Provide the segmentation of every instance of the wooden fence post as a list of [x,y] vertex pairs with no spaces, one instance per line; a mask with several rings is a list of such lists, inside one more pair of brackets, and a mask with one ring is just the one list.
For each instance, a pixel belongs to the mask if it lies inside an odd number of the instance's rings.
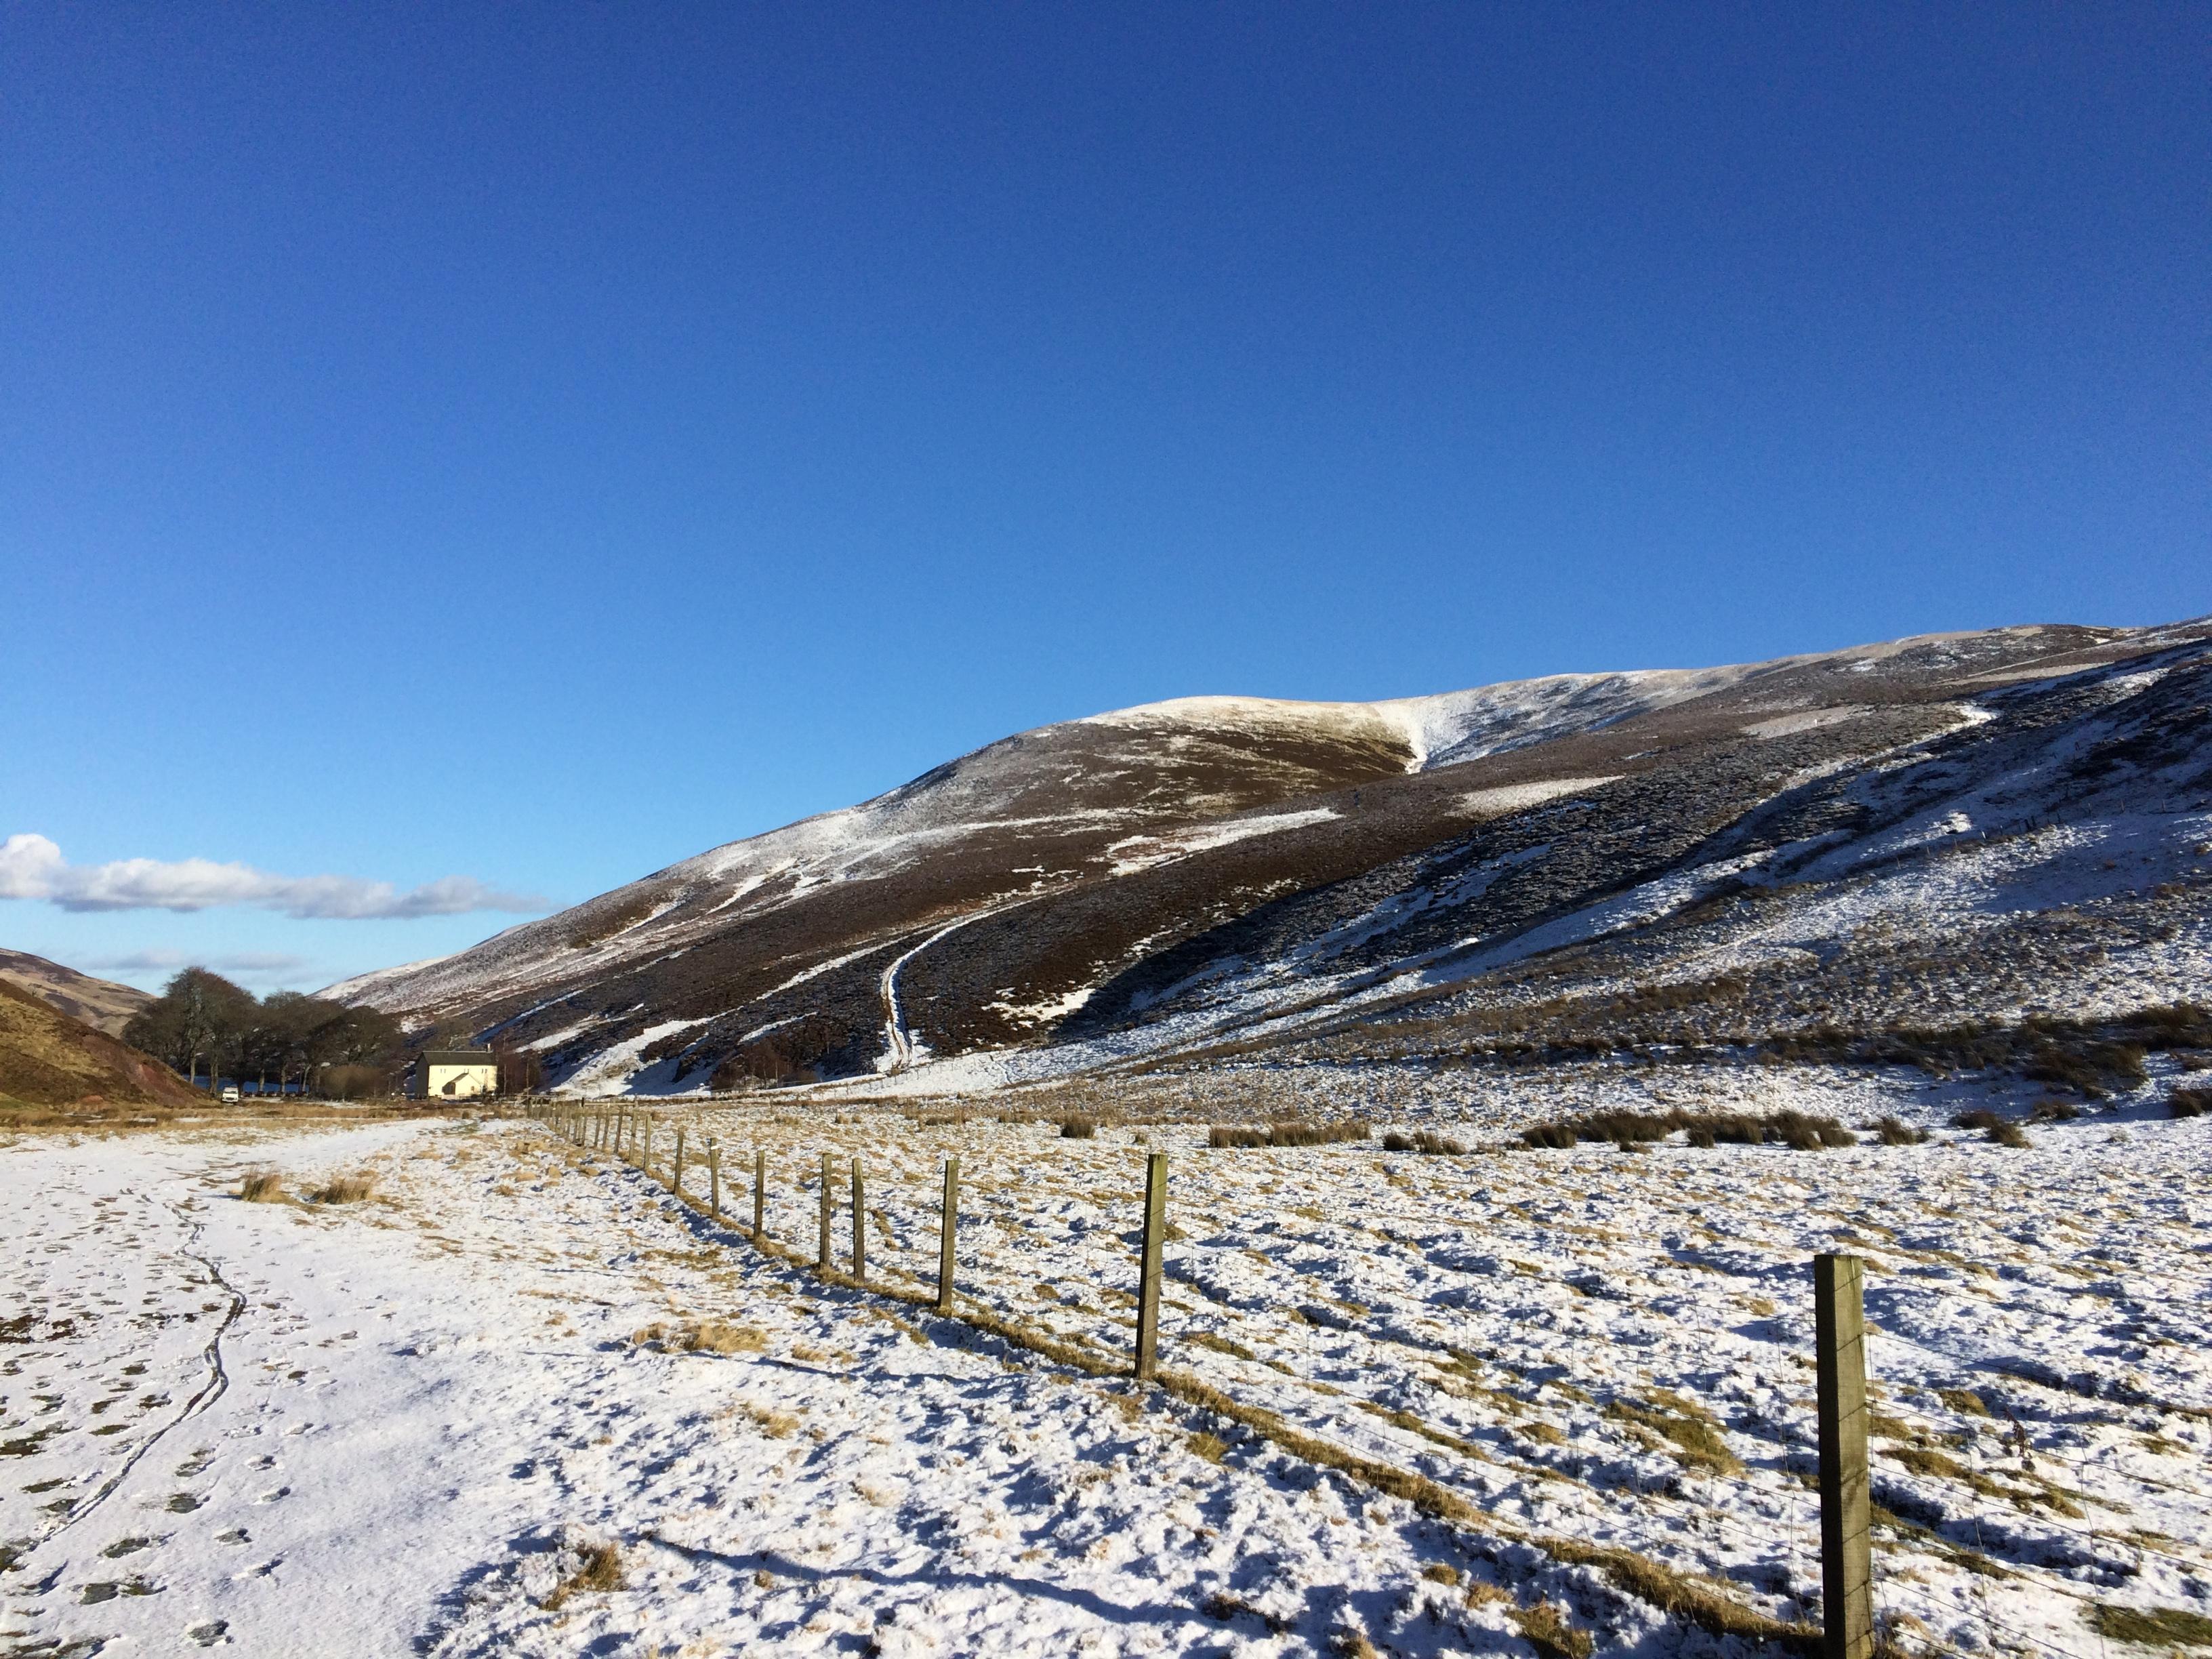
[[1167,1154],[1155,1152],[1148,1156],[1141,1249],[1139,1296],[1134,1373],[1139,1381],[1150,1381],[1156,1373],[1159,1302],[1163,1269],[1163,1252],[1166,1224],[1164,1210],[1167,1181]]
[[710,1212],[714,1220],[719,1224],[721,1218],[720,1194],[719,1148],[717,1139],[710,1136],[708,1139],[707,1158],[710,1182]]
[[640,1154],[638,1167],[648,1178],[652,1176],[652,1150],[653,1122],[652,1114],[641,1111],[638,1114],[641,1131],[639,1142]]
[[831,1154],[825,1152],[822,1156],[817,1271],[826,1273],[832,1266],[831,1244],[833,1161]]
[[953,1310],[956,1256],[955,1252],[960,1162],[956,1155],[948,1158],[945,1167],[941,1206],[940,1245],[937,1310],[949,1316]]
[[1871,1591],[1870,1516],[1863,1301],[1864,1263],[1854,1255],[1821,1254],[1815,1257],[1814,1273],[1825,1659],[1871,1659],[1875,1645]]
[[757,1247],[764,1237],[765,1151],[757,1147],[754,1173],[753,1215],[752,1236]]
[[866,1283],[866,1217],[862,1167],[860,1159],[855,1155],[851,1163],[851,1188],[853,1239],[853,1273],[855,1280]]
[[683,1181],[684,1167],[684,1156],[685,1130],[680,1124],[675,1131],[672,1189],[679,1199],[683,1196]]

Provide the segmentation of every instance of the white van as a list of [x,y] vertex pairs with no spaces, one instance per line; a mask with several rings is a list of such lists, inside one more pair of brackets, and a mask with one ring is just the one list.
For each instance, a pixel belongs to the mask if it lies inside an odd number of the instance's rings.
[[222,1087],[220,1092],[219,1099],[223,1103],[238,1103],[241,1097],[240,1089],[234,1085]]

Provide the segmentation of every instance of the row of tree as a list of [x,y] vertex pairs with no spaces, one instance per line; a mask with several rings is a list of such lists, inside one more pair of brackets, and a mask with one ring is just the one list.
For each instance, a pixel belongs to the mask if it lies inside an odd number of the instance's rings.
[[315,1093],[345,1098],[390,1092],[397,1085],[404,1057],[404,1037],[398,1022],[389,1014],[292,992],[276,992],[262,999],[206,969],[191,966],[173,975],[157,1000],[132,1018],[124,1040],[186,1076],[271,1084],[280,1089],[294,1082]]

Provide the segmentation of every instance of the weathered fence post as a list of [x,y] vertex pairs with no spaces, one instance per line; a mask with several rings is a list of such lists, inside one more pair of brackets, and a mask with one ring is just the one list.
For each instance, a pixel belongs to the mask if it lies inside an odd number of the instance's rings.
[[826,1274],[831,1268],[831,1231],[833,1198],[832,1192],[833,1168],[832,1155],[825,1152],[822,1156],[817,1270]]
[[764,1151],[757,1147],[754,1172],[753,1216],[752,1236],[757,1247],[764,1237],[765,1160]]
[[953,1310],[955,1269],[955,1249],[959,1179],[959,1161],[957,1156],[949,1157],[945,1166],[941,1208],[940,1242],[937,1309],[940,1314],[951,1314]]
[[1871,1659],[1875,1645],[1871,1590],[1870,1517],[1863,1302],[1864,1261],[1850,1255],[1821,1254],[1814,1259],[1816,1354],[1825,1659]]
[[710,1181],[710,1211],[713,1219],[719,1224],[721,1218],[720,1194],[719,1149],[717,1139],[709,1136],[708,1142],[708,1161]]
[[641,1132],[639,1141],[640,1154],[638,1167],[649,1179],[652,1176],[652,1152],[653,1121],[651,1113],[641,1111],[638,1115]]
[[866,1217],[862,1167],[860,1158],[855,1155],[851,1163],[851,1187],[853,1241],[853,1273],[856,1281],[866,1283]]
[[1167,1154],[1155,1152],[1148,1156],[1141,1249],[1139,1296],[1134,1367],[1135,1378],[1149,1382],[1156,1373],[1159,1302],[1163,1269],[1163,1252],[1166,1224],[1164,1210],[1167,1180]]
[[683,1180],[684,1166],[684,1154],[685,1130],[680,1124],[675,1131],[672,1189],[679,1199],[683,1196]]

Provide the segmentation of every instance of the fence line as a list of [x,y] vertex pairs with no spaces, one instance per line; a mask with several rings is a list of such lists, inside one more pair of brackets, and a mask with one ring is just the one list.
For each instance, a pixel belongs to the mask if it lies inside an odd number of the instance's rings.
[[[1893,1403],[1870,1404],[1864,1392],[1863,1314],[1857,1312],[1865,1267],[1857,1256],[1828,1254],[1815,1260],[1816,1369],[1820,1384],[1818,1408],[1822,1525],[1821,1556],[1826,1588],[1822,1602],[1827,1629],[1823,1643],[1827,1659],[1871,1659],[1877,1644],[1875,1595],[1886,1601],[1900,1594],[1935,1608],[1942,1605],[1912,1589],[1905,1580],[1875,1580],[1866,1509],[1870,1491],[1867,1439],[1870,1417]],[[1160,1284],[1164,1276],[1167,1153],[1148,1153],[1138,1264],[1137,1324],[1133,1352],[1124,1358],[1131,1376],[1141,1384],[1158,1376]],[[546,1113],[563,1136],[581,1147],[602,1142],[611,1132],[619,1154],[690,1207],[699,1208],[683,1191],[684,1130],[678,1127],[676,1156],[665,1182],[655,1171],[652,1156],[653,1120],[649,1114],[604,1109],[599,1113]],[[963,1319],[954,1303],[960,1166],[957,1154],[945,1158],[935,1307],[939,1313]],[[852,1157],[853,1273],[842,1281],[865,1291],[872,1288],[866,1272],[866,1201],[861,1159]],[[1741,1526],[1720,1512],[1661,1494],[1637,1492],[1638,1503],[1677,1508],[1696,1524],[1771,1545],[1772,1534]],[[2034,1522],[2099,1544],[2167,1561],[2192,1572],[2202,1565],[2130,1540],[2079,1528],[2037,1515]],[[831,1154],[823,1152],[820,1178],[820,1236],[817,1271],[836,1274],[830,1246],[834,1195]],[[1985,1601],[1979,1622],[2064,1659],[2086,1657],[1996,1618],[1986,1607],[1988,1587],[1977,1577],[1972,1587]],[[2027,1453],[2147,1486],[2196,1496],[2191,1489],[2104,1465],[2084,1463],[2055,1452],[2030,1449]],[[764,1249],[765,1149],[756,1147],[755,1243]],[[977,1318],[989,1317],[982,1328],[1036,1346],[971,1294]],[[2093,1610],[2105,1604],[2041,1576],[2030,1582]],[[902,1243],[890,1212],[883,1214],[896,1255],[921,1252],[921,1244]],[[1055,1333],[1047,1358],[1072,1359],[1073,1344]],[[891,1262],[884,1265],[899,1278],[923,1285],[923,1277]],[[975,1264],[987,1285],[1000,1275],[980,1255]],[[1445,1230],[1453,1224],[1446,1218],[1427,1217],[1413,1224]],[[1793,1524],[1782,1550],[1785,1557],[1796,1550],[1798,1528]],[[1097,1355],[1085,1356],[1079,1367],[1103,1375]],[[1977,1614],[1948,1607],[1944,1616],[1975,1620]],[[1920,1425],[1938,1435],[1953,1431],[1923,1417]],[[1860,1380],[1855,1398],[1850,1374],[1856,1362]],[[1018,1198],[1002,1206],[1018,1214],[1022,1207]],[[995,1192],[985,1200],[994,1209],[1002,1206]],[[1021,1254],[1021,1244],[1010,1239],[1003,1248]],[[928,1303],[928,1298],[898,1292],[901,1298]],[[1588,1487],[1594,1497],[1608,1496],[1603,1488]],[[779,1245],[775,1253],[793,1259]],[[1342,1428],[1364,1428],[1354,1420]],[[1352,1227],[1357,1222],[1323,1224]],[[1966,1516],[1978,1528],[1979,1516]],[[1413,1217],[1391,1217],[1412,1224]]]

